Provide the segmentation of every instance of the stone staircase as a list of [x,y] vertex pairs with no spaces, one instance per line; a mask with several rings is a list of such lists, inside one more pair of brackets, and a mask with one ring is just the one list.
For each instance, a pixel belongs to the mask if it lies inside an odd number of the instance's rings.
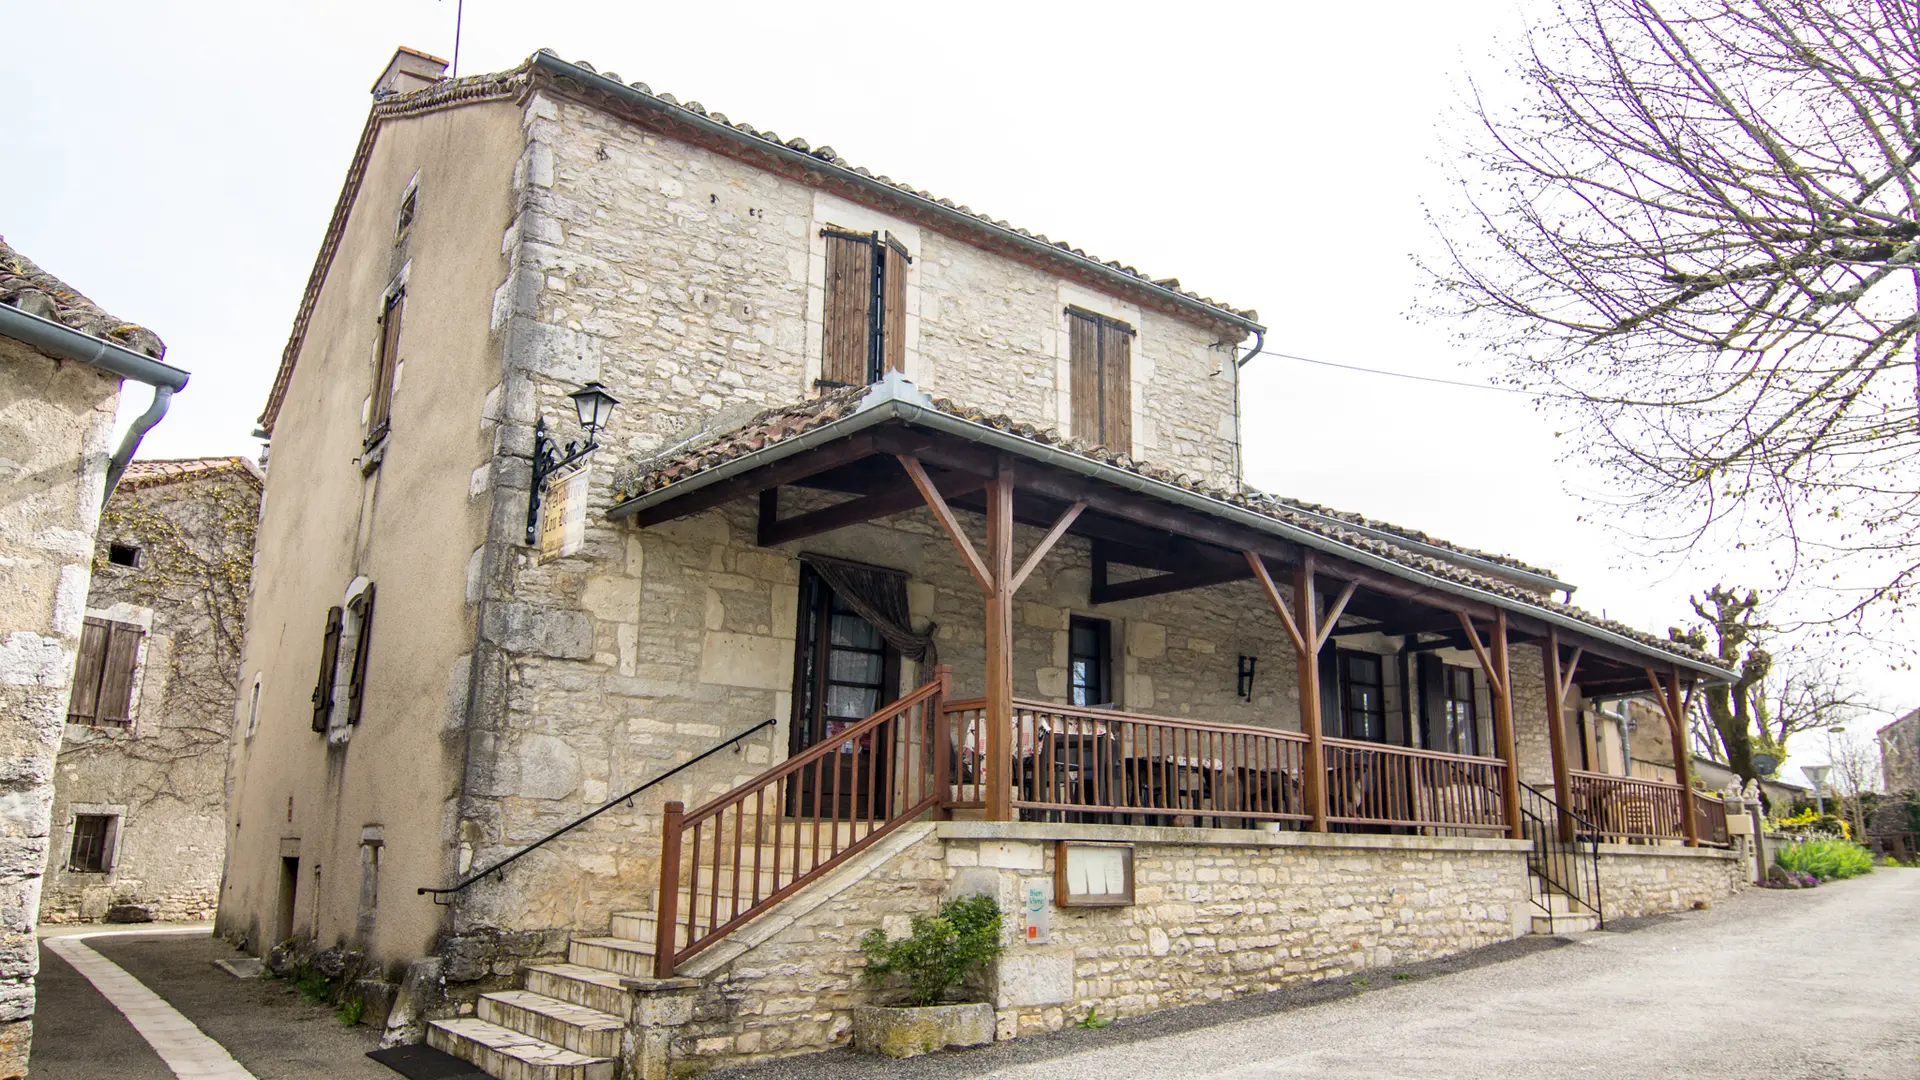
[[1537,910],[1532,916],[1531,933],[1538,935],[1557,935],[1592,931],[1598,928],[1599,920],[1592,912],[1574,902],[1565,894],[1542,880],[1535,878],[1532,902]]
[[[499,1080],[621,1080],[620,1060],[629,1019],[630,997],[622,979],[653,977],[656,950],[657,904],[649,891],[646,909],[613,912],[605,935],[577,934],[570,939],[566,962],[523,968],[523,988],[484,994],[472,1016],[429,1022],[427,1044],[473,1065]],[[789,822],[768,823],[763,844],[781,843],[787,853],[777,874],[764,854],[758,876],[758,896],[765,897],[794,880],[792,857],[797,851],[802,874],[811,869],[816,836],[823,848],[831,843],[836,826]],[[731,920],[736,884],[730,875],[715,895],[703,889],[692,917],[700,930]],[[751,902],[755,877],[750,843],[738,879],[742,910]],[[677,907],[685,920],[691,898],[683,885]],[[732,864],[732,838],[722,850],[723,864]],[[838,826],[842,843],[852,839],[852,826]],[[683,922],[675,937],[684,947],[687,932]]]

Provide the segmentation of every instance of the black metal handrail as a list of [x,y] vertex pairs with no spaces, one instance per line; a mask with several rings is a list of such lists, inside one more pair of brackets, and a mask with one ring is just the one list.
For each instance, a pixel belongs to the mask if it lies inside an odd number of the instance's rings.
[[[1573,811],[1563,808],[1543,791],[1523,782],[1521,786],[1521,808],[1525,830],[1534,841],[1527,860],[1531,874],[1551,889],[1556,889],[1570,901],[1592,912],[1599,927],[1604,928],[1605,923],[1598,868],[1599,828]],[[1546,911],[1550,927],[1554,916],[1550,900],[1534,899],[1534,903]],[[1566,822],[1573,826],[1572,840],[1566,839],[1563,832]]]
[[449,887],[418,887],[416,895],[433,895],[435,903],[443,903],[442,897],[459,892],[496,872],[504,878],[504,867],[622,803],[631,808],[633,799],[641,793],[729,746],[734,746],[737,752],[740,741],[760,730],[777,724],[777,719],[769,718],[717,744],[698,755],[651,779],[622,795],[617,797]]

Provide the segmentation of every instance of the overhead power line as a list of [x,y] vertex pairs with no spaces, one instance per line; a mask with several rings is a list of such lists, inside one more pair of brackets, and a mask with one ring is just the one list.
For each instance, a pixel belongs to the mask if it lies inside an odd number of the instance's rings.
[[1493,391],[1523,395],[1536,398],[1549,398],[1576,401],[1585,400],[1575,395],[1546,391],[1534,391],[1523,388],[1442,378],[1322,360],[1268,350],[1264,354],[1317,366],[1461,388]]

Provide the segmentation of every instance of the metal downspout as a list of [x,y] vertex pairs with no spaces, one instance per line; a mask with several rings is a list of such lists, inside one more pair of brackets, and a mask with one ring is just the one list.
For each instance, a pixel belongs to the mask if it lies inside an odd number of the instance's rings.
[[1246,355],[1237,359],[1231,372],[1233,383],[1232,391],[1235,433],[1234,444],[1234,478],[1237,488],[1245,489],[1244,464],[1244,431],[1241,398],[1241,382],[1240,369],[1261,352],[1264,346],[1264,329],[1254,329],[1255,345]]
[[172,387],[161,385],[155,387],[154,397],[147,410],[135,419],[109,463],[102,498],[102,506],[112,496],[119,480],[125,472],[144,435],[161,421],[168,411],[174,392]]

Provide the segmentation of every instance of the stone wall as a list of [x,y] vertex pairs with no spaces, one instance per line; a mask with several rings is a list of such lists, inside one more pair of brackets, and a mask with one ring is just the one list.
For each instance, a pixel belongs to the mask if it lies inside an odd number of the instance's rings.
[[[1504,841],[955,822],[909,827],[920,831],[813,900],[804,912],[776,909],[770,926],[748,925],[754,943],[715,946],[718,957],[696,958],[684,971],[701,983],[672,993],[688,996],[670,1040],[673,1074],[753,1059],[821,1050],[846,1043],[852,1005],[895,999],[861,981],[858,938],[873,927],[904,936],[912,915],[931,913],[945,897],[983,891],[996,895],[1007,914],[1007,950],[984,992],[996,1004],[1001,1039],[1061,1029],[1096,1007],[1102,1016],[1122,1017],[1440,957],[1512,938],[1522,931],[1528,906],[1523,846]],[[1038,945],[1023,942],[1018,902],[1032,886],[1051,894],[1054,847],[1060,838],[1126,840],[1134,842],[1137,903],[1124,909],[1049,908],[1050,939]]]
[[1709,904],[1748,886],[1752,860],[1740,851],[1701,847],[1692,849],[1671,845],[1602,844],[1599,849],[1599,874],[1605,914],[1608,919],[1632,917],[1688,910],[1699,904]]
[[1884,790],[1890,792],[1920,790],[1920,710],[1915,710],[1879,730],[1878,739],[1880,745]]
[[33,928],[47,856],[54,773],[88,595],[90,568],[119,392],[119,379],[85,365],[55,360],[10,339],[0,338],[0,507],[0,635],[0,777],[0,1077],[24,1076],[31,1031],[37,951]]
[[[58,762],[52,852],[39,912],[41,922],[99,921],[113,905],[140,905],[160,919],[206,919],[214,916],[223,866],[225,767],[238,694],[237,677],[261,485],[250,464],[236,460],[175,479],[136,467],[117,489],[103,517],[88,602],[89,615],[143,627],[132,721],[126,729],[67,725]],[[71,872],[66,860],[76,808],[118,816],[114,860],[106,873]],[[138,549],[136,566],[115,565],[107,556],[114,542]]]

